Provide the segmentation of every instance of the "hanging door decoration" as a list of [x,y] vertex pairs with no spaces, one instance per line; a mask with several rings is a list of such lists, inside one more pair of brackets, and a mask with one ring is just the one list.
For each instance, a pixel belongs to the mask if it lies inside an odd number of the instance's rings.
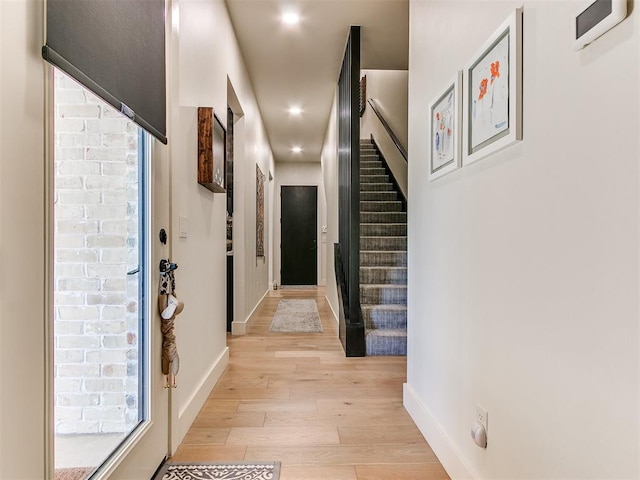
[[256,167],[256,257],[265,257],[264,248],[264,190],[265,176],[257,164]]
[[160,276],[158,304],[161,318],[161,331],[163,336],[162,349],[162,372],[165,376],[165,388],[177,388],[176,376],[179,370],[179,358],[174,331],[174,324],[176,316],[181,313],[184,307],[184,303],[178,299],[176,291],[175,272],[179,265],[163,259],[160,263]]

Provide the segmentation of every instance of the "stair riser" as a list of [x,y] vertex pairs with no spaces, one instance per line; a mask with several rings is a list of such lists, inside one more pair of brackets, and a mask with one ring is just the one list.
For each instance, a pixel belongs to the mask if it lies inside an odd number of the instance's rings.
[[388,183],[389,181],[389,176],[387,175],[360,175],[360,182],[361,184],[370,183]]
[[386,182],[380,183],[361,183],[360,188],[361,192],[368,191],[370,192],[375,191],[392,191],[393,187],[392,183]]
[[407,256],[406,252],[360,252],[360,266],[386,266],[407,267]]
[[407,224],[380,224],[374,223],[372,224],[360,224],[360,236],[407,236]]
[[366,168],[361,166],[360,171],[360,175],[363,176],[382,176],[387,174],[386,170],[382,167],[366,167]]
[[379,268],[377,267],[373,268],[361,267],[360,272],[360,284],[390,284],[407,285],[407,268],[398,268],[394,267],[390,268]]
[[[366,169],[384,169],[382,162],[378,161],[361,161],[360,164],[360,168],[361,170]],[[386,173],[386,168],[385,171]]]
[[406,213],[402,212],[361,212],[360,217],[360,223],[406,223]]
[[407,341],[406,337],[379,337],[372,335],[367,335],[365,339],[366,345],[366,354],[369,356],[385,355],[394,356],[402,356],[406,355],[407,347]]
[[407,329],[407,315],[406,311],[385,311],[381,309],[367,309],[363,308],[363,319],[365,323],[365,328],[370,329]]
[[363,201],[361,198],[360,205],[360,212],[403,212],[403,204],[399,201],[393,201],[389,202],[381,201]]
[[384,202],[388,202],[397,201],[398,195],[397,197],[397,192],[393,191],[386,192],[360,192],[360,198],[361,202],[373,201]]
[[360,251],[406,251],[407,247],[407,237],[360,237]]
[[407,290],[406,286],[374,286],[361,285],[360,290],[360,296],[361,304],[367,304],[378,305],[383,304],[390,305],[402,305],[406,304],[407,298]]

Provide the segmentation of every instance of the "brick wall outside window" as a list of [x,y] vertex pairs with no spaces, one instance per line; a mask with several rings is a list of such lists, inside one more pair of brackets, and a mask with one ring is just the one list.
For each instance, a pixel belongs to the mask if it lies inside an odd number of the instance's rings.
[[92,94],[61,73],[55,72],[55,297],[55,412],[56,434],[128,433],[138,422],[138,275],[127,276],[127,272],[138,267],[138,127]]

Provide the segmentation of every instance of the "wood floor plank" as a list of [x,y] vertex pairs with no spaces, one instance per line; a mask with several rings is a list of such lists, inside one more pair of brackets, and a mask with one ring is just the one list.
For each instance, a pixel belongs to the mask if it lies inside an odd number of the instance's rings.
[[383,426],[392,426],[413,425],[413,421],[403,408],[393,411],[386,409],[379,409],[358,412],[354,411],[350,414],[346,412],[324,413],[311,413],[295,415],[289,413],[275,412],[266,412],[265,426],[297,426],[302,427],[324,425],[347,426],[352,426],[372,424]]
[[338,429],[341,444],[350,444],[354,445],[361,444],[374,444],[378,445],[393,444],[407,444],[414,443],[426,445],[426,441],[417,428],[407,425],[402,425],[403,428],[390,428],[387,426],[373,425],[375,426],[340,426]]
[[214,390],[209,398],[220,399],[267,399],[271,398],[288,400],[290,396],[290,392],[288,388],[269,388],[239,387],[237,388],[233,388]]
[[322,351],[315,349],[313,350],[295,350],[283,351],[285,350],[275,351],[274,354],[275,358],[297,358],[314,357],[331,359],[340,358],[344,355],[342,352],[334,351]]
[[373,410],[388,409],[405,411],[403,406],[402,399],[394,399],[390,400],[386,398],[381,399],[379,398],[345,398],[343,399],[320,399],[316,400],[318,411],[326,413],[333,412],[357,412]]
[[315,401],[287,401],[276,399],[274,400],[244,400],[238,403],[238,412],[277,412],[298,413],[302,412],[304,413],[317,412],[317,405]]
[[209,445],[193,445],[181,444],[177,451],[171,458],[173,462],[216,462],[235,461],[237,462],[245,460],[247,446]]
[[[286,289],[270,292],[253,314],[248,336],[227,336],[230,355],[229,365],[216,385],[173,458],[177,461],[205,462],[210,461],[281,461],[281,480],[448,480],[447,475],[403,406],[403,384],[406,380],[406,357],[388,357],[346,358],[338,337],[338,329],[322,288],[297,290]],[[316,300],[324,333],[318,334],[271,333],[269,329],[279,302],[282,298],[311,298]]]
[[433,462],[435,463],[406,465],[356,465],[357,480],[450,480],[450,478],[439,462]]
[[340,444],[340,438],[336,427],[320,426],[312,426],[302,430],[297,427],[272,427],[250,428],[233,428],[231,429],[226,442],[229,445],[237,445],[260,446],[266,445],[273,446],[282,446],[291,445],[292,439],[295,439],[295,443],[300,446],[305,445],[336,445]]
[[280,480],[358,480],[355,467],[350,465],[341,465],[337,466],[331,465],[324,465],[320,466],[312,465],[298,466],[282,465],[281,470]]
[[[287,377],[281,376],[278,378],[272,378],[269,383],[269,388],[278,387],[294,388],[296,391],[300,388],[305,388],[309,387],[316,388],[327,388],[332,390],[338,387],[353,387],[357,388],[366,387],[374,388],[378,386],[388,386],[377,380],[364,377],[356,380],[355,378],[336,378],[332,375],[328,375],[324,372],[316,375],[310,372],[305,372],[301,373],[297,372]],[[395,388],[401,388],[399,385]]]
[[227,438],[229,434],[230,428],[216,428],[196,426],[194,425],[189,430],[183,441],[183,445],[223,445],[227,442]]
[[231,413],[229,412],[217,414],[216,412],[205,413],[201,412],[196,418],[193,424],[194,427],[209,428],[244,427],[259,427],[264,425],[265,415],[263,412]]
[[218,414],[222,413],[237,412],[240,401],[238,400],[234,400],[214,399],[209,397],[207,401],[203,407],[200,413],[214,412]]
[[293,400],[314,398],[318,399],[335,398],[333,399],[346,398],[396,398],[402,394],[402,387],[377,387],[369,386],[361,387],[357,385],[353,386],[334,386],[297,385],[289,388],[289,398]]
[[295,465],[352,465],[379,464],[383,462],[389,464],[398,464],[413,463],[418,464],[431,463],[437,461],[434,453],[422,445],[409,444],[405,445],[348,445],[326,446],[266,446],[262,447],[248,446],[244,460],[253,461],[266,458],[275,458],[286,464]]

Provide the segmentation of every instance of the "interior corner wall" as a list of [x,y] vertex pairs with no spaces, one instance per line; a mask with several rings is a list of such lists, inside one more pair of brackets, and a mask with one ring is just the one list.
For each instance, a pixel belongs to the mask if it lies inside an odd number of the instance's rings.
[[45,479],[46,448],[45,413],[46,401],[45,386],[49,372],[45,372],[45,339],[46,303],[45,234],[47,230],[45,206],[45,65],[40,53],[44,40],[44,10],[42,1],[1,1],[0,6],[0,146],[0,258],[2,265],[0,272],[0,438],[0,479]]
[[[186,306],[176,322],[176,335],[180,359],[179,388],[173,392],[174,417],[172,449],[177,447],[228,361],[226,341],[226,195],[213,193],[197,183],[197,107],[211,107],[225,127],[227,118],[228,82],[232,85],[243,111],[241,135],[245,142],[234,163],[234,194],[243,200],[234,212],[234,226],[242,224],[246,239],[255,238],[255,164],[267,173],[272,162],[271,152],[255,97],[224,1],[220,0],[182,0],[173,5],[178,9],[179,25],[172,35],[178,56],[176,77],[168,94],[171,121],[170,142],[172,167],[171,174],[171,226],[172,260],[180,265],[176,273],[177,289]],[[237,315],[248,315],[267,290],[267,265],[255,260],[255,248],[248,239],[244,249],[239,241],[234,246],[234,256],[243,256],[244,271],[236,272],[236,285],[243,286],[243,290],[234,294],[242,300]],[[188,230],[186,238],[179,235],[180,216],[187,219]]]
[[322,285],[322,277],[325,261],[322,248],[324,237],[322,230],[326,216],[322,197],[324,190],[321,166],[320,162],[277,162],[276,167],[275,198],[275,225],[273,230],[274,252],[274,282],[281,284],[280,274],[281,268],[281,231],[280,225],[281,213],[281,186],[317,186],[317,246],[317,279],[318,285]]
[[323,239],[326,245],[325,269],[326,287],[326,295],[336,321],[338,321],[339,307],[334,262],[334,244],[338,242],[338,182],[337,119],[337,86],[333,101],[331,112],[321,154],[321,164],[325,199],[324,200],[326,216],[326,227],[327,231]]
[[[431,182],[427,179],[428,117],[426,106],[522,1],[410,1],[409,136],[409,184],[408,373],[404,403],[453,478],[601,478],[639,478],[639,232],[639,40],[637,11],[581,52],[572,51],[571,26],[583,1],[524,1],[523,141],[499,153]],[[477,448],[468,434],[476,413],[476,403],[488,410],[488,448]]]
[[[375,100],[379,108],[392,129],[402,144],[406,147],[408,143],[408,78],[409,72],[405,70],[362,70],[361,75],[366,75],[366,86],[367,98]],[[370,134],[376,127],[378,120],[368,102],[361,123],[361,138],[369,138]]]
[[[375,100],[378,110],[405,149],[408,144],[408,70],[363,70],[361,74],[366,75],[367,97]],[[368,103],[360,122],[360,139],[366,139],[373,138],[379,150],[391,171],[404,197],[408,198],[408,161],[403,156],[381,121]]]

